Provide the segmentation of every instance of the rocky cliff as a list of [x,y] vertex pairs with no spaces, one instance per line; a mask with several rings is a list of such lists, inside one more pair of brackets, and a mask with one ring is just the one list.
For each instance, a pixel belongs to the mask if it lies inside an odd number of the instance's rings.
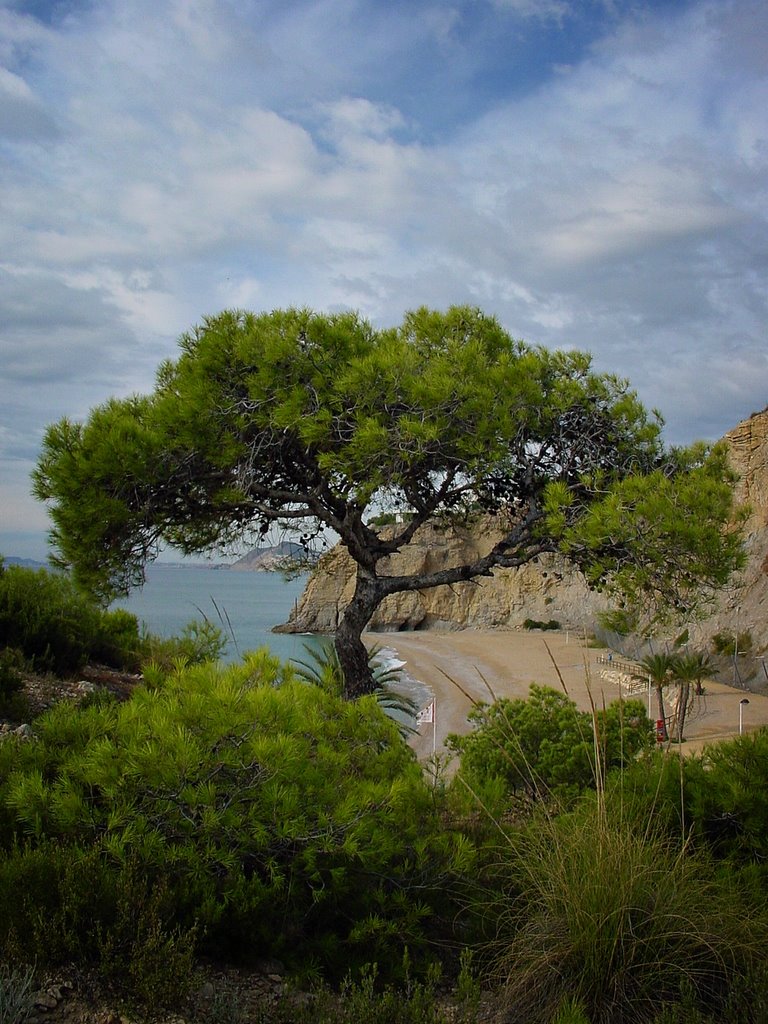
[[704,642],[716,632],[752,635],[752,655],[763,654],[768,647],[768,407],[761,412],[754,414],[725,435],[724,440],[728,445],[731,464],[739,478],[736,485],[736,500],[747,505],[750,511],[745,530],[746,566],[733,580],[731,585],[719,596],[712,614],[691,627],[691,636],[699,642]]
[[[566,628],[581,629],[592,624],[598,609],[605,606],[604,599],[590,593],[582,577],[561,559],[548,556],[516,570],[498,568],[492,576],[470,582],[393,595],[385,600],[374,615],[369,628],[376,631],[518,627],[527,619],[546,621],[554,619]],[[404,574],[431,572],[486,554],[500,536],[498,530],[487,520],[473,529],[459,526],[445,527],[429,524],[418,531],[412,543],[401,552],[382,563],[381,573]],[[299,632],[332,632],[354,589],[355,566],[344,548],[338,545],[319,560],[292,618],[280,631]]]
[[259,546],[252,549],[235,562],[224,567],[232,571],[279,571],[289,562],[305,557],[305,552],[300,544],[285,541],[273,546]]
[[[379,608],[369,628],[382,631],[477,628],[512,628],[521,626],[526,619],[559,621],[564,628],[591,629],[606,600],[588,590],[582,576],[561,559],[548,557],[516,570],[497,570],[491,578],[390,597]],[[750,632],[755,655],[768,648],[768,418],[768,408],[744,421],[725,436],[732,464],[739,478],[736,488],[738,502],[748,504],[751,510],[745,533],[748,564],[718,600],[712,615],[690,627],[692,640],[705,646],[715,632]],[[280,629],[291,632],[331,632],[354,589],[354,566],[345,549],[338,545],[320,560],[290,621]],[[412,544],[381,570],[406,573],[432,571],[488,551],[499,535],[487,521],[474,530],[428,526],[419,531]]]

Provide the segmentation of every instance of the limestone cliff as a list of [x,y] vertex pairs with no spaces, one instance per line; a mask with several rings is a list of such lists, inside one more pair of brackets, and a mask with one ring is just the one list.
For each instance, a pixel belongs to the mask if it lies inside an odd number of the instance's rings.
[[731,585],[719,596],[712,614],[691,628],[691,634],[698,641],[705,641],[716,632],[752,634],[752,654],[760,654],[768,648],[768,407],[761,412],[754,414],[725,435],[724,440],[728,446],[731,465],[739,477],[736,486],[736,500],[747,505],[750,511],[745,530],[746,566],[733,580]]
[[[555,619],[567,628],[580,629],[591,625],[599,608],[606,607],[603,599],[589,592],[582,576],[561,559],[548,556],[535,563],[516,569],[497,569],[492,576],[470,582],[393,595],[385,600],[374,615],[369,628],[380,631],[513,627],[521,626],[526,618],[544,621]],[[412,543],[401,552],[380,564],[381,573],[404,574],[433,572],[486,554],[501,535],[490,519],[473,528],[426,525],[418,531]],[[321,558],[290,621],[279,630],[293,632],[332,632],[354,589],[354,565],[345,548],[339,545]]]
[[[603,598],[588,591],[582,576],[560,559],[548,557],[516,570],[497,570],[492,577],[468,583],[389,597],[379,608],[369,628],[381,631],[513,627],[521,626],[525,619],[558,620],[565,628],[592,629],[599,610],[607,606]],[[751,509],[745,532],[748,564],[718,600],[711,615],[690,627],[692,640],[706,647],[715,632],[750,632],[755,656],[768,647],[768,409],[753,415],[725,435],[731,463],[739,478],[735,489],[738,502],[747,504]],[[280,629],[291,632],[332,632],[354,589],[354,566],[345,549],[337,546],[320,560],[290,621]],[[412,544],[381,570],[407,573],[433,571],[487,552],[499,535],[486,520],[475,530],[428,526],[419,531]]]

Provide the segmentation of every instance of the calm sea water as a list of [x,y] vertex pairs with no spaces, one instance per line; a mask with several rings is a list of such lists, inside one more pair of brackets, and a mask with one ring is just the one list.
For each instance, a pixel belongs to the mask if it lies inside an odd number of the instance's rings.
[[[321,638],[307,634],[274,634],[271,628],[288,620],[291,610],[302,594],[307,577],[287,581],[278,573],[250,571],[232,571],[209,568],[154,565],[147,567],[147,580],[143,588],[114,603],[113,607],[123,607],[134,613],[150,631],[162,636],[177,636],[190,620],[206,618],[221,629],[227,642],[222,660],[235,663],[247,651],[266,646],[283,661],[295,659],[307,660],[306,646],[317,647]],[[430,691],[420,683],[404,675],[396,688],[420,707],[428,701]],[[390,665],[402,665],[394,651],[383,647],[381,658]]]
[[206,618],[221,629],[228,643],[222,658],[230,662],[238,660],[244,652],[266,646],[282,660],[305,657],[304,645],[318,641],[305,635],[277,634],[271,632],[272,627],[287,621],[292,608],[304,589],[306,576],[286,582],[279,573],[236,571],[208,568],[153,565],[147,568],[147,581],[142,588],[115,602],[114,607],[123,607],[137,615],[151,632],[167,637],[177,635],[190,620]]

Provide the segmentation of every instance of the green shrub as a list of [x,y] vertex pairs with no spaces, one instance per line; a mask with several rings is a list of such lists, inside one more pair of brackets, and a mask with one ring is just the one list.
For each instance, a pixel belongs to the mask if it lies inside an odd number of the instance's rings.
[[[135,858],[145,877],[164,887],[172,914],[167,923],[182,934],[199,925],[199,947],[211,955],[243,959],[274,954],[291,961],[315,959],[333,974],[374,957],[387,964],[406,941],[419,959],[427,955],[429,930],[455,914],[450,885],[471,863],[472,851],[466,841],[441,830],[434,800],[412,753],[372,697],[347,703],[325,690],[303,684],[265,652],[257,652],[235,667],[208,663],[171,673],[159,687],[138,688],[128,702],[84,710],[62,704],[36,721],[37,742],[0,751],[0,819],[6,851],[16,842],[90,850],[99,865],[122,865]],[[69,920],[105,921],[112,915],[109,874],[102,885],[74,890],[59,932],[70,933]]]
[[274,1006],[264,1007],[253,1024],[450,1024],[468,1024],[475,1021],[475,1016],[466,1015],[463,1008],[455,1009],[449,1014],[441,1006],[437,994],[437,972],[430,972],[424,981],[409,980],[402,986],[394,987],[388,984],[381,984],[378,964],[372,963],[362,969],[357,978],[347,975],[338,992],[325,987],[317,988],[309,1001],[297,1002],[290,992],[281,997]]
[[689,843],[705,851],[717,861],[727,862],[731,871],[749,869],[752,873],[751,887],[756,897],[762,884],[764,897],[768,898],[768,737],[768,727],[706,748],[700,753],[689,755],[682,759],[666,757],[659,751],[609,781],[606,791],[606,801],[628,826],[642,833],[651,817],[656,829],[670,837],[687,835]]
[[765,892],[768,897],[768,767],[768,727],[709,747],[698,757],[685,761],[686,814],[689,826],[694,828],[698,842],[707,846],[714,856],[738,867],[758,865],[764,873]]
[[751,632],[748,631],[738,632],[737,636],[734,632],[719,632],[713,635],[711,642],[714,653],[727,656],[732,656],[737,653],[742,655],[747,654],[752,650],[753,640]]
[[132,858],[121,864],[109,862],[95,845],[88,849],[44,840],[36,849],[28,844],[14,847],[0,862],[0,954],[22,961],[32,960],[42,967],[70,962],[97,967],[103,980],[148,1008],[177,1004],[190,990],[194,977],[193,959],[196,943],[196,930],[173,924],[174,902],[163,879],[156,881]]
[[143,636],[141,646],[141,659],[144,667],[152,665],[153,678],[162,677],[177,670],[181,666],[190,666],[219,660],[224,650],[226,643],[222,630],[207,619],[189,621],[184,627],[178,637],[162,637],[149,633]]
[[3,566],[0,570],[0,632],[7,646],[19,649],[32,668],[62,674],[80,669],[90,658],[99,658],[116,667],[122,667],[134,659],[138,640],[138,622],[128,612],[105,612],[77,590],[67,575],[17,566]]
[[25,666],[23,654],[18,648],[8,647],[0,650],[0,715],[13,713],[22,708],[21,692],[24,684],[22,672]]
[[611,610],[598,613],[598,621],[603,628],[609,631],[614,632],[622,636],[629,636],[638,628],[638,616],[636,612],[631,612],[624,609],[613,609]]
[[89,657],[94,661],[138,671],[143,656],[142,641],[136,616],[124,609],[118,608],[101,612],[98,629],[90,646]]
[[594,785],[608,770],[628,764],[640,751],[653,745],[652,726],[641,701],[616,702],[592,714],[580,711],[565,694],[550,688],[532,685],[528,699],[505,699],[473,709],[468,718],[475,728],[467,735],[448,736],[448,746],[460,755],[460,773],[473,787],[487,794],[497,779],[503,783],[502,793],[521,791],[533,799],[555,793],[561,796],[572,796]]
[[537,629],[545,631],[552,631],[560,629],[560,621],[552,619],[544,621],[528,618],[523,621],[523,628],[529,630]]
[[114,889],[114,918],[97,929],[98,961],[101,974],[116,986],[125,988],[130,995],[148,1009],[176,1006],[191,992],[195,977],[196,928],[166,923],[174,910],[173,899],[166,879],[154,883],[148,879],[138,863],[130,860],[121,867]]

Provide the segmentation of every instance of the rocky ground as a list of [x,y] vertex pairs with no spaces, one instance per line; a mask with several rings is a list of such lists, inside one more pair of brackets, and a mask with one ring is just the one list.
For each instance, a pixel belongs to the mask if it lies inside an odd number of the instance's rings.
[[[286,977],[282,963],[270,961],[257,965],[251,970],[222,969],[211,966],[201,966],[193,993],[175,1010],[152,1013],[127,1006],[119,995],[72,965],[71,970],[35,979],[38,986],[31,992],[32,1014],[21,1018],[27,1024],[274,1024],[287,1024],[297,1019],[304,1021],[334,1019],[334,1008],[340,1005],[338,998],[326,990],[321,993],[296,989]],[[497,1001],[488,994],[466,1001],[458,1000],[448,992],[435,997],[435,1019],[448,1024],[493,1024],[500,1019]],[[339,1019],[348,1022],[351,1018],[339,1010]]]
[[[127,1006],[119,995],[73,965],[68,971],[36,979],[38,987],[31,994],[33,1009],[27,1024],[143,1024],[150,1019],[156,1024],[198,1024],[209,1021],[224,1024],[267,1021],[270,1009],[275,1007],[279,1000],[287,997],[287,986],[282,965],[276,962],[263,964],[251,971],[217,970],[213,968],[201,968],[197,986],[183,1005],[174,1011],[149,1015]],[[291,997],[297,1006],[310,997],[297,994]]]
[[102,665],[88,665],[72,678],[61,678],[50,674],[42,675],[22,671],[23,686],[12,705],[4,714],[0,714],[0,737],[13,733],[23,736],[31,735],[30,721],[62,700],[79,702],[100,691],[110,694],[120,700],[125,700],[141,680],[140,676],[115,670]]

